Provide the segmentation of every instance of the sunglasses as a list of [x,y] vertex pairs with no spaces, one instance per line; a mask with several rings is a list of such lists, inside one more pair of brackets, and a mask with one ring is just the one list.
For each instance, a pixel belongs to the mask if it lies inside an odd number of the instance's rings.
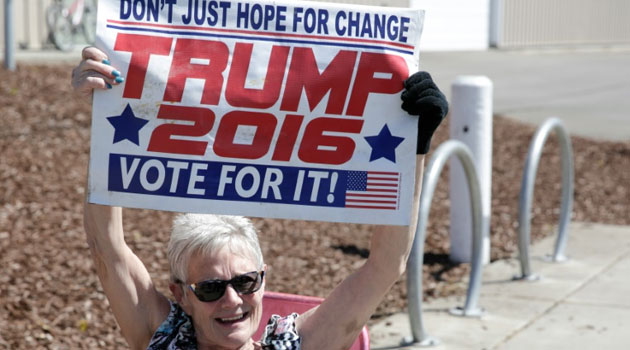
[[251,294],[259,290],[262,285],[262,282],[265,275],[265,271],[255,271],[236,276],[229,280],[225,280],[213,279],[187,285],[200,301],[205,302],[210,302],[218,300],[224,295],[228,285],[231,285],[236,292],[242,295]]

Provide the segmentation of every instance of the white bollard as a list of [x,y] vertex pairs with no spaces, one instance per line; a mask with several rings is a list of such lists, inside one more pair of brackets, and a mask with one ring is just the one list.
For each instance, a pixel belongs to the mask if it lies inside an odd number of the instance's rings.
[[[456,78],[452,85],[450,132],[451,139],[459,140],[469,147],[474,158],[479,177],[482,200],[482,211],[484,230],[483,245],[483,263],[487,264],[490,259],[490,240],[488,235],[490,219],[492,161],[492,81],[484,76],[461,76]],[[457,159],[451,159],[450,164],[450,236],[451,242],[450,259],[455,262],[470,262],[472,258],[472,224],[469,191],[465,174],[461,165]]]

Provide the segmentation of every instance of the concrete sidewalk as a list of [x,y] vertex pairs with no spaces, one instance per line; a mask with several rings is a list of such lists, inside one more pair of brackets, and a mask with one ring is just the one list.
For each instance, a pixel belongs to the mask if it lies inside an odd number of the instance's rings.
[[630,51],[630,47],[611,47],[607,48],[580,48],[552,50],[493,50],[470,52],[432,52],[420,53],[420,69],[431,72],[435,80],[448,97],[450,93],[450,86],[458,75],[484,75],[492,80],[494,89],[494,113],[534,125],[541,125],[543,121],[553,116],[563,119],[570,134],[601,140],[622,141],[630,141]]
[[[555,236],[546,239],[532,246],[530,250],[533,271],[541,277],[538,281],[511,280],[521,269],[517,259],[493,262],[484,268],[480,304],[487,312],[480,318],[468,318],[449,315],[448,309],[464,305],[464,297],[439,299],[423,304],[424,326],[430,335],[440,340],[441,344],[432,348],[439,350],[470,349],[553,349],[557,350],[606,349],[630,349],[630,227],[595,224],[573,223],[570,227],[567,253],[569,260],[562,263],[547,262],[545,257],[552,253]],[[402,313],[391,316],[370,327],[371,349],[420,348],[416,345],[399,347],[401,339],[411,334],[407,315]]]

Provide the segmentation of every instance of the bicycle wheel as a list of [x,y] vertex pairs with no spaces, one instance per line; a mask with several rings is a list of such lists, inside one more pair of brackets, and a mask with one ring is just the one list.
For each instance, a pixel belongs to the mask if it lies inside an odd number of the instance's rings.
[[82,19],[82,30],[87,44],[94,44],[96,36],[97,16],[97,6],[93,0],[86,0],[83,14]]
[[57,49],[64,51],[68,51],[72,49],[74,44],[72,25],[69,19],[64,14],[64,7],[58,2],[54,2],[46,9],[46,21],[48,26],[50,39]]

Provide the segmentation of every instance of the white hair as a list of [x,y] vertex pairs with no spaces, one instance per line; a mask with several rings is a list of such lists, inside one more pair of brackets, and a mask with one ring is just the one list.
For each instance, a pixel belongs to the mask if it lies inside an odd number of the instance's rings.
[[236,251],[244,251],[253,257],[260,270],[263,266],[263,259],[256,229],[250,220],[244,217],[238,216],[203,214],[179,214],[173,221],[172,231],[168,247],[168,257],[171,273],[171,277],[174,282],[179,281],[183,282],[187,281],[188,267],[191,257],[195,254],[200,253],[204,255],[209,255],[216,252],[226,246],[237,248]]

